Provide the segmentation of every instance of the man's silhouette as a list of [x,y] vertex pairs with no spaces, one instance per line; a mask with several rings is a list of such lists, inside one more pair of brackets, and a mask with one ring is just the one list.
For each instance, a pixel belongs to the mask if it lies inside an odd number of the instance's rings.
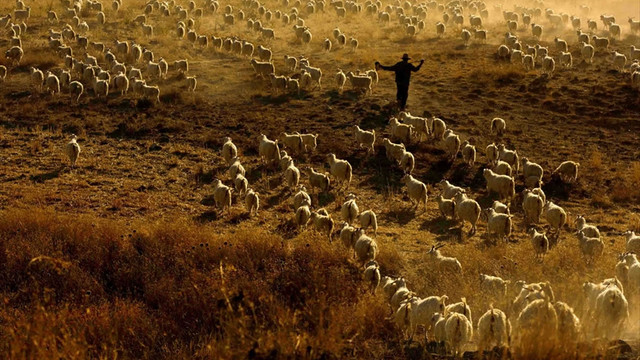
[[425,61],[421,60],[419,65],[415,66],[407,61],[410,59],[408,54],[404,54],[401,61],[391,66],[387,66],[381,65],[377,60],[375,63],[376,69],[380,69],[395,72],[395,79],[397,86],[397,100],[400,111],[405,109],[408,96],[408,90],[410,81],[411,73],[419,70]]

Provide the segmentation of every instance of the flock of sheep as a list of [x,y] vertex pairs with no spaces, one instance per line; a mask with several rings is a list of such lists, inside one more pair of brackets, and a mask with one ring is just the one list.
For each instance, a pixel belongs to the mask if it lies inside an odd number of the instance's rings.
[[[574,343],[581,339],[618,339],[631,318],[640,315],[640,264],[636,255],[640,250],[640,237],[631,232],[625,234],[626,252],[619,257],[614,278],[584,284],[585,308],[576,310],[555,298],[550,282],[532,283],[516,282],[482,274],[481,284],[494,300],[482,306],[488,310],[474,323],[467,300],[447,305],[447,295],[421,297],[409,289],[403,277],[382,276],[378,262],[378,217],[373,210],[360,211],[352,184],[353,168],[349,162],[330,153],[325,157],[329,172],[322,170],[324,164],[296,166],[317,148],[317,134],[282,133],[277,140],[261,135],[257,142],[258,153],[268,170],[281,172],[293,205],[291,220],[301,230],[309,226],[332,241],[336,234],[346,249],[352,249],[365,280],[374,292],[380,288],[391,305],[392,319],[409,339],[422,326],[428,338],[444,343],[448,352],[459,354],[474,339],[480,350],[508,345],[526,354],[538,351],[536,339],[556,339],[558,344]],[[525,221],[533,255],[541,261],[561,239],[561,230],[567,228],[567,211],[547,197],[542,189],[543,167],[502,144],[488,144],[482,149],[487,163],[482,172],[488,191],[499,198],[486,210],[463,188],[444,180],[439,183],[440,193],[429,194],[429,186],[413,175],[417,159],[407,148],[408,143],[430,141],[444,149],[449,163],[461,159],[468,168],[476,166],[479,151],[438,117],[426,118],[403,112],[392,118],[381,142],[375,131],[353,126],[354,141],[370,156],[381,143],[389,160],[398,166],[407,195],[414,207],[427,206],[430,197],[436,201],[441,216],[470,226],[468,237],[475,236],[479,222],[485,222],[488,240],[508,242],[514,230],[513,213],[521,213]],[[54,26],[48,33],[48,47],[64,60],[64,68],[56,72],[30,68],[30,78],[36,90],[57,94],[66,88],[76,103],[90,88],[95,97],[107,97],[112,92],[124,95],[130,90],[159,103],[161,89],[144,81],[166,79],[170,64],[163,58],[156,59],[152,50],[128,40],[107,44],[90,40],[88,23],[80,14],[94,16],[99,27],[109,20],[100,0],[64,0],[57,14],[53,9],[42,15]],[[314,36],[303,18],[324,11],[334,11],[339,19],[362,13],[379,21],[381,27],[390,26],[393,18],[411,38],[419,35],[433,19],[437,36],[445,36],[451,27],[459,31],[466,46],[474,38],[484,43],[489,35],[483,26],[491,12],[483,1],[454,0],[443,3],[432,1],[417,3],[396,0],[384,6],[381,0],[359,3],[352,0],[293,2],[262,4],[257,0],[243,0],[241,9],[228,4],[219,11],[225,27],[233,27],[241,20],[267,44],[280,35],[267,23],[292,25],[293,35],[300,46],[311,46]],[[283,56],[287,76],[276,74],[272,49],[235,36],[221,37],[196,33],[195,25],[202,17],[216,15],[222,5],[217,1],[186,2],[150,0],[143,6],[142,13],[132,20],[148,38],[158,35],[150,21],[165,18],[175,22],[175,36],[201,48],[208,48],[246,58],[258,77],[268,80],[275,93],[299,93],[301,89],[322,88],[322,69],[312,66],[306,56]],[[610,14],[600,17],[606,32],[598,34],[598,22],[587,18],[592,11],[584,5],[580,16],[554,12],[535,0],[530,7],[517,6],[511,11],[496,7],[493,11],[502,13],[507,32],[496,56],[533,70],[539,63],[544,73],[554,73],[556,62],[569,68],[574,64],[569,42],[556,36],[553,51],[537,43],[525,45],[515,33],[525,27],[538,41],[546,33],[559,32],[570,26],[576,30],[579,55],[589,64],[598,50],[607,51],[621,35],[623,29]],[[225,138],[221,153],[228,167],[228,178],[213,181],[213,197],[216,209],[230,211],[234,196],[241,200],[250,216],[259,214],[260,194],[251,188],[237,149],[231,138]],[[24,55],[21,35],[29,31],[27,23],[33,14],[22,0],[17,0],[13,13],[0,18],[0,28],[9,29],[11,46],[4,55],[17,67]],[[596,262],[604,253],[604,243],[596,226],[577,216],[575,239],[587,262]],[[336,72],[334,79],[340,92],[348,79],[353,87],[371,93],[379,78],[376,70]],[[463,275],[463,264],[455,258],[441,255],[442,244],[432,246],[427,255],[431,267],[453,277]],[[630,70],[633,85],[640,86],[640,49],[631,48],[628,56],[613,50],[612,63],[617,70]],[[325,52],[342,46],[355,53],[362,44],[336,27],[320,44]],[[345,196],[340,208],[340,227],[326,208],[318,208],[313,195],[332,191]],[[550,172],[569,185],[577,181],[580,164],[567,159]],[[487,124],[487,131],[500,138],[508,130],[506,121],[497,117]],[[81,150],[74,136],[64,149],[73,167]],[[171,64],[175,73],[189,73],[189,61],[179,58]],[[115,17],[128,0],[113,0],[111,10]],[[185,86],[194,92],[198,83],[195,76],[185,76]],[[629,19],[630,33],[640,33],[640,22]],[[520,201],[516,201],[516,182],[525,186]],[[0,65],[0,81],[4,81],[11,69]]]

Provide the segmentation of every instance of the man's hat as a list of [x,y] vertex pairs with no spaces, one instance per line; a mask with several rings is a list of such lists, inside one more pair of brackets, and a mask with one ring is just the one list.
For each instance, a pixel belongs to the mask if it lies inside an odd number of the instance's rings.
[[404,53],[406,54],[403,54],[402,59],[403,60],[408,60],[411,58],[407,55],[409,54]]

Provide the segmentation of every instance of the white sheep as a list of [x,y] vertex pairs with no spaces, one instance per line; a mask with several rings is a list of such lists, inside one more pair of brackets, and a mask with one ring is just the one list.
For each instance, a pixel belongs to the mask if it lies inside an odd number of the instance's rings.
[[[423,325],[425,328],[425,338],[427,338],[432,318],[435,313],[445,314],[445,310],[446,302],[449,298],[445,295],[440,296],[432,296],[422,299],[416,297],[409,299],[410,309],[409,318],[411,333],[411,338],[419,325]],[[400,292],[398,291],[403,291],[410,296],[412,295],[410,291],[399,288],[394,295],[394,296]]]
[[564,67],[567,68],[571,68],[573,64],[573,58],[571,53],[569,52],[561,52],[559,56],[559,65]]
[[588,224],[587,223],[585,218],[581,215],[577,215],[575,223],[576,223],[576,227],[578,232],[582,231],[586,237],[596,238],[600,238],[600,234],[599,230],[596,226]]
[[445,344],[456,357],[461,353],[463,347],[472,340],[473,334],[473,327],[471,322],[464,315],[457,313],[452,313],[447,319],[445,325],[446,340]]
[[335,76],[336,82],[338,89],[339,93],[342,93],[344,86],[346,82],[347,78],[346,74],[340,69],[339,69]]
[[491,208],[497,213],[506,214],[510,214],[509,206],[499,201],[495,200],[492,205]]
[[501,199],[507,200],[511,200],[515,195],[515,184],[514,180],[510,176],[504,175],[500,175],[495,173],[489,169],[483,169],[483,176],[487,183],[486,187],[488,192],[496,192]]
[[357,232],[356,228],[350,226],[347,222],[343,222],[343,226],[339,233],[339,237],[343,245],[348,249],[353,249],[357,238],[355,237]]
[[469,233],[469,237],[475,234],[477,228],[476,226],[481,213],[481,209],[479,204],[474,200],[468,198],[464,192],[458,192],[455,196],[455,207],[456,217],[463,221],[463,227],[465,221],[470,223],[472,227]]
[[276,162],[280,160],[280,152],[278,144],[278,140],[273,141],[268,139],[266,135],[261,134],[259,138],[259,155],[264,163],[269,162]]
[[308,73],[311,77],[311,78],[321,90],[322,88],[321,82],[322,76],[322,72],[320,68],[312,67],[311,67],[307,64],[303,64],[301,61],[301,69]]
[[585,61],[585,62],[590,64],[593,63],[593,59],[595,52],[595,50],[593,46],[585,42],[581,42],[581,48],[580,52],[581,56]]
[[222,211],[226,208],[229,214],[232,201],[231,193],[231,189],[227,186],[222,183],[218,178],[213,183],[213,195],[216,208],[221,209]]
[[439,38],[441,38],[444,36],[446,29],[446,25],[441,22],[437,22],[436,25],[436,33]]
[[623,54],[613,50],[612,55],[612,61],[614,68],[621,72],[623,71],[627,61],[627,57]]
[[505,280],[499,277],[484,274],[480,273],[480,286],[483,291],[488,294],[490,298],[500,302],[504,301],[506,299],[508,286],[511,282],[509,280]]
[[610,42],[608,38],[606,37],[599,37],[595,35],[593,36],[592,37],[592,43],[595,48],[608,49],[609,47]]
[[555,299],[549,283],[541,283],[543,297],[532,301],[519,313],[517,320],[517,331],[513,332],[519,337],[516,342],[523,353],[531,354],[536,357],[543,356],[549,347],[540,347],[538,344],[539,339],[547,339],[551,342],[555,341],[557,335],[558,323],[558,318],[553,303]]
[[348,161],[336,158],[335,154],[332,153],[327,156],[327,161],[330,167],[330,174],[336,178],[336,180],[343,184],[346,183],[346,189],[348,189],[352,178],[352,166]]
[[564,209],[550,201],[547,201],[543,209],[543,214],[545,217],[548,224],[556,231],[555,238],[558,239],[561,228],[566,224],[567,215]]
[[413,172],[415,165],[415,159],[412,153],[409,152],[405,150],[404,149],[401,158],[399,162],[400,167],[403,171],[406,174],[410,174]]
[[229,165],[231,165],[233,159],[237,157],[238,153],[236,145],[233,143],[231,138],[226,136],[223,140],[223,144],[221,152],[224,159],[227,163]]
[[366,94],[372,94],[372,86],[373,82],[372,78],[366,75],[362,76],[360,75],[356,75],[351,71],[346,74],[346,77],[350,82],[353,88],[353,89],[364,90]]
[[581,334],[581,330],[580,321],[575,314],[573,309],[566,303],[558,301],[554,305],[558,320],[558,330],[559,342],[564,346],[568,346],[571,344],[576,344]]
[[75,98],[75,103],[79,103],[80,98],[84,92],[84,86],[78,81],[71,81],[69,85],[69,91],[72,96],[72,103]]
[[332,242],[332,235],[334,227],[334,222],[330,215],[322,214],[324,209],[320,209],[320,210],[312,212],[310,219],[316,231],[328,236],[330,242]]
[[452,131],[451,129],[447,129],[444,134],[444,142],[446,151],[450,160],[453,161],[456,157],[460,149],[461,142],[459,136]]
[[304,134],[300,134],[297,132],[294,133],[297,134],[302,138],[304,149],[306,152],[310,152],[314,151],[317,147],[317,142],[318,134],[309,134],[311,133]]
[[24,52],[22,48],[17,46],[14,46],[5,52],[5,57],[10,60],[11,60],[12,65],[16,65],[19,64],[24,54]]
[[471,33],[467,29],[463,29],[461,32],[460,36],[463,41],[464,46],[467,47],[471,38]]
[[636,235],[634,231],[627,231],[623,234],[625,238],[626,250],[624,251],[631,253],[640,254],[640,236]]
[[259,193],[253,191],[255,190],[251,189],[248,189],[246,193],[245,200],[245,207],[248,211],[250,216],[255,213],[256,215],[258,214],[259,204],[260,203],[259,198]]
[[288,134],[284,131],[281,135],[282,144],[294,154],[302,154],[304,151],[304,144],[302,138],[299,134]]
[[476,159],[476,150],[475,146],[471,145],[468,140],[466,140],[462,143],[461,147],[462,147],[461,153],[462,153],[463,160],[469,167],[473,167],[475,163]]
[[405,147],[403,143],[398,144],[396,143],[392,143],[389,139],[385,138],[384,137],[383,142],[384,147],[385,145],[386,155],[389,160],[398,162],[402,159],[403,151],[405,151]]
[[541,39],[543,28],[542,26],[534,23],[531,24],[532,31],[532,35],[538,39],[538,40]]
[[371,210],[367,210],[362,212],[358,215],[358,220],[361,228],[366,229],[370,227],[374,230],[374,235],[377,235],[378,224],[377,219],[377,215]]
[[359,210],[358,206],[356,202],[356,196],[351,193],[346,197],[346,201],[342,204],[341,209],[341,216],[343,220],[349,223],[354,223],[359,214]]
[[365,264],[367,262],[375,259],[378,253],[378,246],[375,240],[365,235],[363,229],[359,229],[355,235],[357,239],[354,245],[355,254],[357,258],[361,264]]
[[65,148],[65,153],[70,161],[71,167],[75,167],[78,158],[81,151],[79,144],[77,142],[77,136],[74,134],[72,134],[71,139],[66,145]]
[[464,193],[465,191],[463,188],[453,185],[447,180],[443,178],[438,184],[442,191],[442,194],[443,198],[447,199],[451,199],[455,197],[458,192],[460,192]]
[[544,199],[540,196],[528,189],[523,190],[523,197],[522,206],[524,213],[524,220],[527,225],[533,223],[535,224],[539,223],[544,207]]
[[618,339],[622,331],[624,322],[629,318],[628,303],[626,298],[621,290],[616,287],[608,287],[597,296],[595,308],[595,328],[597,336],[606,339]]
[[503,135],[506,128],[506,123],[504,119],[500,118],[493,118],[491,122],[490,130],[491,134],[495,134],[499,136]]
[[531,228],[528,232],[531,238],[531,243],[537,259],[543,260],[545,255],[548,253],[549,247],[549,241],[544,232],[540,233],[535,228]]
[[284,177],[288,187],[292,191],[298,187],[300,178],[300,173],[299,169],[295,166],[293,161],[291,158],[287,167],[284,172]]
[[354,125],[355,135],[356,140],[358,144],[361,149],[363,147],[367,149],[367,154],[371,153],[375,153],[374,145],[375,143],[375,130],[367,131],[361,129],[358,125]]
[[128,92],[129,86],[129,80],[127,76],[123,73],[118,73],[113,79],[114,88],[115,90],[120,92],[121,96]]
[[604,250],[604,245],[603,241],[599,238],[592,237],[588,237],[583,231],[578,231],[577,236],[579,241],[579,245],[582,252],[588,261],[593,261],[595,257],[601,256]]
[[440,244],[436,245],[433,245],[427,253],[427,258],[430,262],[434,263],[435,268],[439,270],[441,273],[448,274],[462,274],[462,267],[460,263],[456,258],[452,257],[446,257],[441,255],[439,248],[443,247],[446,244]]
[[253,58],[250,62],[257,76],[259,76],[263,78],[266,78],[270,75],[275,73],[275,69],[273,64],[270,62],[261,62],[254,59]]
[[321,173],[317,172],[312,168],[307,168],[307,174],[309,177],[309,182],[313,191],[314,188],[318,188],[321,192],[328,192],[330,185],[329,173]]
[[416,209],[419,207],[420,203],[424,203],[425,212],[427,207],[427,189],[426,185],[422,182],[416,179],[410,174],[405,174],[401,180],[407,187],[407,193],[411,201]]
[[234,188],[234,189],[238,194],[240,196],[247,193],[248,187],[248,181],[243,174],[239,173],[238,173],[233,180]]
[[445,132],[447,129],[445,122],[442,119],[433,117],[432,122],[432,128],[431,133],[436,140],[443,140]]
[[405,124],[413,126],[413,134],[418,137],[418,140],[422,140],[422,135],[429,136],[430,132],[429,120],[427,118],[411,115],[409,112],[403,111],[399,113],[399,119],[403,121]]
[[498,148],[495,144],[491,143],[486,147],[485,152],[485,156],[486,156],[489,163],[490,164],[495,164],[498,160],[499,155]]
[[60,82],[58,77],[49,71],[47,71],[45,79],[45,87],[49,93],[53,95],[61,93],[60,92]]
[[511,334],[511,323],[502,310],[494,309],[492,305],[490,309],[479,318],[477,329],[478,349],[479,353],[483,353],[485,349],[490,349],[495,346],[500,347],[509,345]]
[[572,161],[565,161],[558,166],[553,172],[552,175],[558,175],[562,181],[570,183],[577,181],[578,171],[580,164],[576,162]]
[[309,206],[310,205],[302,205],[296,209],[294,218],[296,226],[299,228],[307,225],[311,217],[311,212]]
[[521,161],[522,165],[523,177],[526,179],[530,177],[534,176],[540,179],[542,179],[544,173],[543,169],[539,164],[529,161],[527,157],[522,157]]
[[30,78],[32,83],[38,92],[42,91],[42,88],[44,80],[44,73],[40,70],[36,68],[32,67],[30,69]]
[[160,90],[158,86],[151,86],[143,85],[142,87],[142,91],[145,98],[149,99],[153,99],[154,103],[159,103],[160,101]]
[[293,200],[294,210],[305,204],[310,206],[311,204],[311,198],[307,192],[306,188],[304,186],[300,186],[299,190],[298,191],[294,196]]
[[484,213],[487,221],[487,236],[489,240],[495,237],[508,241],[510,234],[511,236],[512,224],[511,215],[509,214],[498,213],[492,208],[487,208]]
[[375,291],[378,287],[380,283],[381,277],[378,263],[374,260],[367,262],[363,275],[365,282],[369,284],[372,293],[375,293]]

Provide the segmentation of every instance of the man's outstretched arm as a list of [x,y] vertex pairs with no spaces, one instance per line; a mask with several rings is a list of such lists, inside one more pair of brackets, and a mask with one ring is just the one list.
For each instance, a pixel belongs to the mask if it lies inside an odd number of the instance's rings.
[[385,66],[376,61],[376,63],[375,63],[380,69],[388,71],[395,71],[396,69],[396,65],[389,66]]
[[413,66],[412,71],[415,72],[419,71],[424,62],[424,59],[423,59],[419,62],[421,63],[417,66]]

